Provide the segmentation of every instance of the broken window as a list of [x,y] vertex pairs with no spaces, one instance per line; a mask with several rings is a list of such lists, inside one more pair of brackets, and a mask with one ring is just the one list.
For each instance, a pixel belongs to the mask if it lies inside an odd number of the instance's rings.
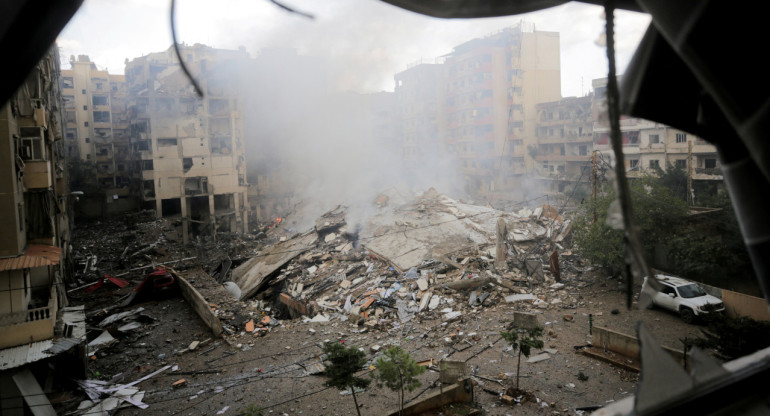
[[170,199],[163,199],[161,209],[162,207],[162,216],[165,217],[177,215],[181,215],[181,198],[172,198]]
[[192,168],[193,164],[192,158],[183,158],[183,168],[184,172],[187,172]]
[[188,195],[207,194],[207,177],[193,177],[191,178],[185,178],[185,194]]
[[638,167],[639,165],[639,160],[637,159],[630,159],[629,162],[629,167],[633,169]]
[[23,160],[45,160],[45,149],[43,139],[43,129],[40,127],[21,127],[20,130],[21,135],[20,142],[20,150],[19,148],[20,155]]
[[707,169],[715,169],[717,166],[717,159],[710,158],[712,159],[705,159],[704,162],[704,167]]
[[154,182],[153,180],[144,180],[142,183],[142,190],[144,197],[154,197],[155,195]]
[[106,96],[100,96],[94,95],[92,98],[92,105],[96,106],[99,105],[108,105],[108,97]]
[[141,163],[141,170],[153,170],[154,166],[153,165],[153,160],[142,160]]
[[98,123],[100,122],[104,122],[106,123],[110,122],[110,112],[106,111],[94,111],[93,116],[94,114],[94,121]]
[[73,77],[63,77],[62,76],[61,81],[62,88],[74,88],[74,82]]
[[232,140],[229,138],[213,138],[210,140],[211,152],[213,154],[232,154]]
[[137,151],[146,151],[151,150],[150,140],[143,140],[141,141],[136,142],[135,146]]

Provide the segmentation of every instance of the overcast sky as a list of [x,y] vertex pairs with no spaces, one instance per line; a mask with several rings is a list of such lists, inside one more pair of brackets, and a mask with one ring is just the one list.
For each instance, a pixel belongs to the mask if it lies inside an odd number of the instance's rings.
[[[218,48],[235,49],[243,45],[254,57],[262,47],[292,47],[302,54],[320,57],[326,60],[330,76],[340,88],[360,92],[393,91],[393,74],[406,69],[408,64],[422,59],[429,62],[451,51],[453,46],[476,37],[481,37],[524,20],[535,24],[536,30],[561,32],[562,96],[580,96],[589,92],[592,79],[606,76],[607,66],[604,48],[595,43],[604,31],[603,9],[598,6],[573,3],[529,14],[509,17],[462,20],[435,19],[410,12],[376,0],[285,0],[286,4],[314,15],[313,20],[285,12],[266,0],[177,0],[177,21],[178,40],[188,44],[201,43]],[[84,4],[58,38],[64,68],[68,68],[69,55],[87,54],[101,68],[122,75],[125,60],[167,49],[171,44],[168,1],[148,0],[85,0]],[[618,69],[622,73],[650,20],[647,15],[630,12],[618,12],[616,22],[617,31]]]

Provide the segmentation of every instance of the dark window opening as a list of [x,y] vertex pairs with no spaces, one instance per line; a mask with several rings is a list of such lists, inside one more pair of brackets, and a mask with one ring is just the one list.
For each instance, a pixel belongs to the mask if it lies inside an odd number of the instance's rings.
[[178,143],[176,138],[159,138],[158,141],[158,146],[163,147],[176,146]]
[[192,158],[183,158],[183,168],[184,172],[188,172],[193,166],[193,162]]
[[169,199],[162,199],[162,216],[165,217],[177,215],[181,215],[181,198],[173,198]]

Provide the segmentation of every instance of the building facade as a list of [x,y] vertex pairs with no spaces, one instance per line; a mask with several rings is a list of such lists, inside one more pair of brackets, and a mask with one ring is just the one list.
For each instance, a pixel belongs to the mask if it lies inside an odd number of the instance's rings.
[[109,74],[107,70],[101,70],[85,55],[70,58],[71,69],[62,71],[61,83],[65,121],[65,152],[73,167],[71,178],[73,190],[84,192],[76,205],[78,215],[89,217],[98,217],[126,212],[137,208],[136,198],[131,194],[131,168],[128,127],[128,115],[126,107],[126,84],[124,75]]
[[446,60],[447,72],[447,85],[445,105],[447,122],[444,140],[449,151],[457,156],[466,181],[466,188],[469,193],[489,200],[519,198],[527,194],[523,179],[536,163],[526,149],[535,145],[536,104],[561,98],[560,76],[559,33],[536,31],[531,24],[522,23],[484,38],[475,39],[455,47]]
[[243,123],[237,89],[241,65],[249,57],[244,50],[222,50],[196,44],[192,46],[180,46],[183,58],[203,89],[204,96],[200,99],[180,67],[172,46],[167,50],[137,58],[127,63],[126,72],[131,152],[133,162],[132,179],[140,196],[142,208],[155,210],[158,217],[173,217],[181,219],[177,236],[185,242],[195,235],[216,236],[217,232],[248,232],[248,211],[245,149],[243,135]]
[[[623,116],[620,121],[625,167],[630,178],[657,173],[658,169],[665,171],[671,166],[684,170],[692,181],[716,184],[723,182],[723,178],[716,148],[715,146],[692,134],[658,123],[642,119]],[[594,121],[593,129],[594,139],[593,145],[604,164],[614,160],[610,139],[610,129],[607,121],[606,98],[607,78],[592,80],[594,91],[593,109]],[[694,196],[691,186],[691,194],[688,199],[692,205],[697,204],[698,196]]]
[[590,175],[586,170],[591,168],[593,149],[593,135],[592,96],[570,97],[556,101],[537,104],[536,147],[531,152],[536,163],[533,172],[542,193],[546,194],[571,193],[577,186],[584,187],[590,183]]
[[36,67],[16,93],[0,110],[0,205],[0,227],[3,231],[0,242],[0,349],[53,338],[58,309],[66,304],[66,295],[63,289],[63,270],[60,266],[66,256],[66,247],[70,242],[69,199],[66,180],[62,141],[61,93],[59,86],[59,63],[57,50],[53,48]]

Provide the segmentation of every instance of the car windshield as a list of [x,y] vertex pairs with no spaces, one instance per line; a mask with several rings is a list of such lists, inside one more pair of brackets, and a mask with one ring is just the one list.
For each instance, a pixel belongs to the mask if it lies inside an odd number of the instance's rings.
[[690,298],[702,296],[706,296],[706,292],[699,286],[695,284],[688,284],[690,285],[681,286],[677,288],[678,291],[681,297],[686,298]]

